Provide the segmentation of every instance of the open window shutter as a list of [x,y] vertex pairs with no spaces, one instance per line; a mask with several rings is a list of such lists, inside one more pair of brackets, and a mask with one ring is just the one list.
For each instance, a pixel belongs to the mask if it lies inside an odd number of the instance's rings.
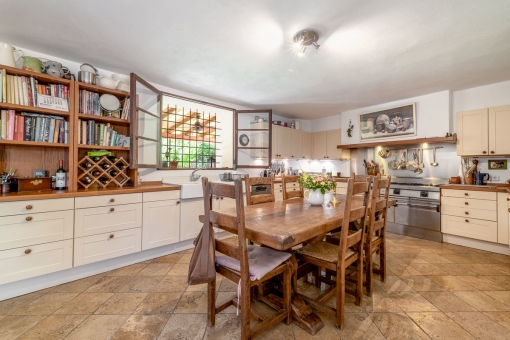
[[161,130],[161,110],[162,112],[161,101],[162,93],[154,87],[135,74],[131,72],[131,101],[130,105],[131,119],[131,158],[130,168],[157,168],[161,166],[161,140],[160,136]]
[[272,109],[265,110],[236,110],[234,118],[235,133],[234,134],[234,169],[239,168],[269,168],[271,163],[272,155],[271,156],[272,133]]

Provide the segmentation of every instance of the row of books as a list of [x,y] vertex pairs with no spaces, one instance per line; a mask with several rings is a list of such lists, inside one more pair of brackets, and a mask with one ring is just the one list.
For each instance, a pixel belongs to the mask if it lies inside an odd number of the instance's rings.
[[47,84],[43,85],[38,83],[37,79],[33,77],[19,76],[7,74],[4,68],[0,73],[0,101],[12,104],[36,107],[40,107],[38,98],[40,95],[54,97],[69,100],[69,88],[67,85],[57,84]]
[[127,98],[124,102],[123,108],[122,110],[121,117],[119,118],[129,120],[130,118],[130,98]]
[[0,115],[1,134],[0,139],[11,140],[58,143],[69,143],[69,122],[65,121],[62,117],[45,115],[23,112],[17,115],[14,110],[1,110]]
[[106,146],[121,146],[120,140],[126,136],[120,134],[112,128],[108,122],[107,124],[101,123],[97,123],[93,120],[83,120],[79,119],[79,125],[78,138],[79,144],[91,145]]
[[85,90],[79,90],[79,112],[85,114],[93,115],[97,116],[101,116],[100,96],[99,93],[92,92]]

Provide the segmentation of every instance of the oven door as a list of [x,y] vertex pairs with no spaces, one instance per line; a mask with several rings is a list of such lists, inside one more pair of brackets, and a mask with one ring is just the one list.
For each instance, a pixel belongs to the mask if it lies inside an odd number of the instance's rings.
[[394,223],[438,231],[440,231],[440,223],[439,202],[434,200],[408,199],[403,199],[397,198],[397,202],[394,213]]

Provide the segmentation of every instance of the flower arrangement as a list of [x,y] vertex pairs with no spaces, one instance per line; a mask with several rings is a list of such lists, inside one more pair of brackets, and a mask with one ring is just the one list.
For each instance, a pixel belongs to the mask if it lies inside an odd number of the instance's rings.
[[336,184],[334,180],[329,176],[328,177],[320,175],[308,175],[303,170],[303,174],[298,180],[304,189],[308,189],[314,191],[316,191],[318,188],[323,195],[327,191],[332,190],[336,188]]

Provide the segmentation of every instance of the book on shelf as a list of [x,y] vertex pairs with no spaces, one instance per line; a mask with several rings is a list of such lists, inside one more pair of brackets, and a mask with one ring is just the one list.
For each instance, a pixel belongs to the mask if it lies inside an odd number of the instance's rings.
[[97,116],[101,116],[101,110],[99,100],[100,95],[97,93],[85,90],[79,90],[79,113],[92,115]]
[[[7,74],[5,69],[1,69],[0,80],[0,102],[26,106],[37,107],[52,108],[54,107],[48,107],[48,102],[55,102],[57,98],[64,103],[60,103],[61,108],[57,108],[57,110],[62,110],[69,111],[68,107],[69,103],[69,88],[67,85],[59,84],[39,84],[37,79],[33,77],[23,76],[19,76]],[[50,96],[51,100],[43,96]]]
[[125,136],[118,133],[108,122],[107,124],[101,123],[97,123],[93,120],[86,120],[78,119],[78,138],[79,144],[86,145],[109,146],[118,146],[120,137],[121,138]]
[[121,119],[129,120],[130,118],[130,99],[129,97],[125,99],[124,102],[121,115]]
[[69,125],[62,117],[22,112],[18,114],[13,110],[0,110],[0,121],[1,131],[0,138],[6,140],[31,141],[37,142],[60,143],[68,143]]

